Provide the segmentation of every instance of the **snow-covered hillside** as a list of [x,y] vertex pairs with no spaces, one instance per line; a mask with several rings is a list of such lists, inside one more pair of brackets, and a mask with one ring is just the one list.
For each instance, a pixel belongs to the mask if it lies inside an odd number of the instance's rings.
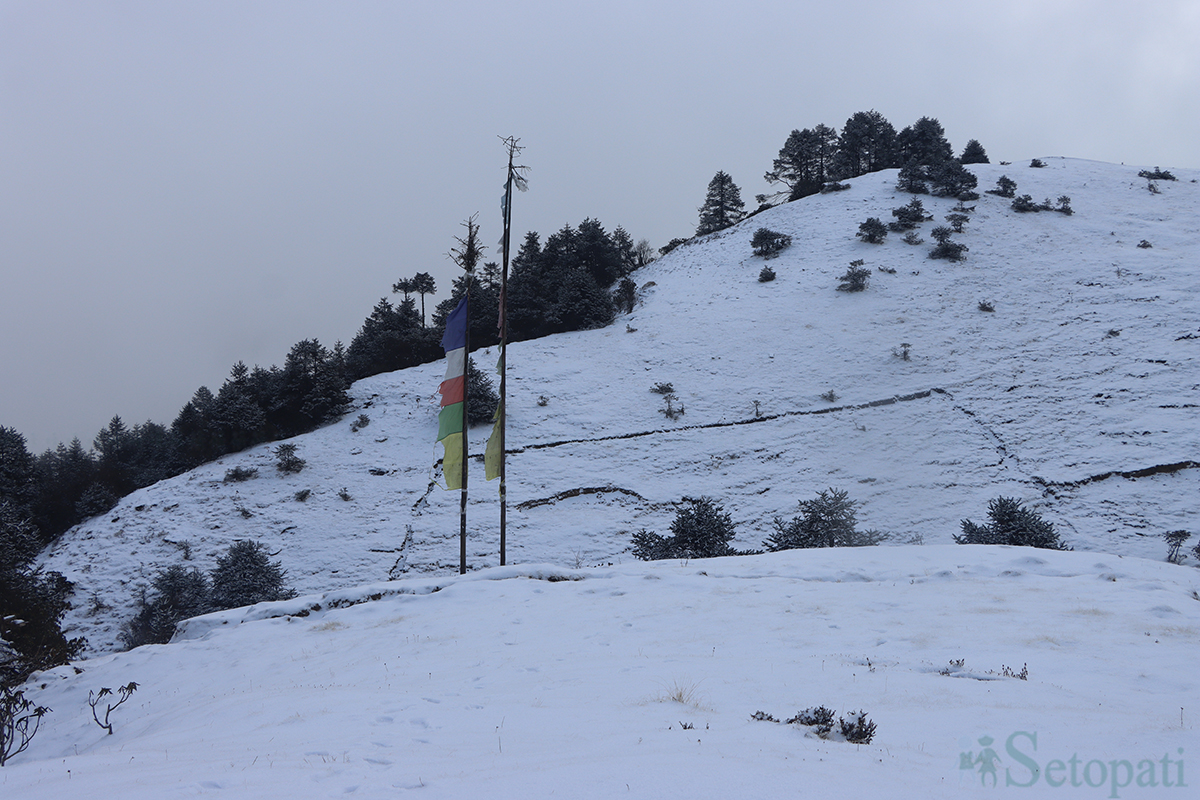
[[[1200,632],[1200,569],[1164,563],[1164,530],[1193,527],[1198,475],[1200,173],[1181,171],[1152,195],[1134,167],[1047,158],[1048,167],[974,166],[984,191],[1005,173],[1036,199],[1070,195],[1076,214],[1016,214],[1001,197],[981,196],[960,240],[971,248],[965,263],[927,260],[930,245],[864,244],[854,236],[860,222],[909,202],[890,172],[854,179],[851,190],[791,203],[673,252],[643,271],[638,309],[609,328],[514,345],[510,351],[509,565],[497,567],[497,486],[472,475],[470,574],[457,573],[458,495],[432,485],[439,363],[356,383],[356,406],[343,421],[294,440],[308,465],[300,474],[280,475],[267,445],[144,489],[62,537],[40,560],[78,583],[69,629],[89,637],[93,658],[33,676],[25,693],[51,711],[28,749],[0,770],[3,798],[394,797],[975,797],[1023,787],[1031,797],[1184,797],[1196,783],[1196,645]],[[776,517],[831,486],[862,502],[859,526],[887,532],[896,546],[797,551],[701,561],[633,562],[629,535],[643,527],[664,533],[682,496],[712,495],[734,515],[741,547],[758,547]],[[250,538],[277,551],[301,597],[188,620],[171,644],[115,653],[120,626],[156,570],[177,561],[208,569],[232,540]],[[1054,523],[1074,552],[952,545],[962,517],[983,521],[989,498],[1019,496]],[[862,710],[878,727],[869,745],[822,739],[803,726],[751,718],[759,711],[781,720],[821,704],[845,717]],[[749,240],[760,226],[792,235],[795,244],[771,263],[779,279],[761,284]],[[88,693],[133,683],[137,692],[112,714],[112,737],[92,723]],[[873,271],[866,293],[838,293],[837,277],[859,258]],[[670,421],[651,386],[671,382],[687,413]],[[940,223],[955,201],[922,197],[928,212]],[[232,467],[258,468],[257,479],[223,483]]]
[[[636,311],[607,328],[512,345],[510,355],[508,561],[577,567],[629,562],[630,534],[641,528],[665,532],[681,497],[708,495],[722,503],[739,525],[739,546],[759,547],[775,516],[791,517],[798,502],[828,487],[845,489],[861,503],[859,527],[883,530],[896,542],[949,543],[963,517],[983,521],[988,500],[1000,494],[1020,497],[1043,514],[1075,549],[1162,559],[1162,532],[1191,525],[1198,489],[1200,350],[1200,172],[1183,170],[1152,194],[1136,168],[1050,157],[1046,167],[974,165],[981,193],[1006,174],[1037,200],[1069,195],[1076,214],[1013,212],[1009,200],[983,193],[958,240],[971,248],[964,263],[929,260],[930,233],[957,201],[925,196],[924,245],[910,247],[893,234],[880,246],[855,238],[859,223],[872,216],[885,219],[914,196],[895,191],[895,170],[854,179],[850,190],[792,202],[678,249],[635,275],[642,287]],[[305,593],[417,574],[447,575],[457,570],[458,494],[432,487],[437,387],[445,366],[434,364],[359,381],[352,390],[357,405],[343,421],[294,440],[309,466],[294,476],[276,472],[270,445],[252,449],[129,495],[110,513],[65,534],[41,559],[77,583],[78,601],[66,624],[98,653],[111,651],[141,587],[170,562],[208,568],[235,538],[261,540],[282,561],[295,588]],[[498,564],[497,483],[486,484],[477,462],[471,484],[469,560],[473,569]],[[790,234],[795,244],[770,263],[779,279],[762,284],[749,241],[759,226]],[[863,293],[837,292],[838,277],[858,258],[872,271]],[[669,421],[652,386],[672,382],[686,414]],[[225,471],[234,467],[257,467],[257,479],[224,484]],[[473,429],[472,452],[482,452],[487,430]],[[370,416],[369,427],[350,430],[359,413]],[[475,354],[481,365],[494,362],[495,352]]]

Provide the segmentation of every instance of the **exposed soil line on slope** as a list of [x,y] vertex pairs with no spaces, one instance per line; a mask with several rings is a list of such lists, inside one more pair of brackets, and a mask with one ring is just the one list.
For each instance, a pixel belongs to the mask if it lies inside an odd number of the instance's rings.
[[[935,394],[949,394],[939,387],[911,394],[895,396],[865,403],[832,407],[812,410],[799,410],[725,422],[706,423],[599,437],[563,440],[531,444],[518,448],[506,450],[506,454],[518,454],[525,451],[552,448],[566,445],[592,443],[623,440],[687,431],[734,427],[776,420],[788,417],[817,415],[879,407],[927,398]],[[482,460],[482,455],[471,455],[473,459]]]
[[1066,488],[1073,488],[1115,477],[1133,479],[1163,474],[1172,474],[1186,470],[1200,468],[1200,462],[1188,460],[1164,465],[1155,465],[1131,471],[1111,471],[1073,481],[1050,481],[1037,476],[1031,478],[1036,482],[1047,489]]

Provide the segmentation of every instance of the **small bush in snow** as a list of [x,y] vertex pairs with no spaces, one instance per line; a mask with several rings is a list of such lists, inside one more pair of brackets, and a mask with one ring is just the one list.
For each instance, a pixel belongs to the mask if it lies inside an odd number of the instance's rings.
[[120,637],[127,648],[131,649],[146,644],[165,644],[172,638],[177,622],[211,611],[209,587],[205,575],[195,568],[189,570],[180,565],[172,565],[158,572],[152,582],[152,590],[148,597],[143,592],[138,613],[126,623]]
[[895,220],[888,225],[889,229],[896,232],[911,230],[927,220],[927,216],[921,200],[914,197],[909,203],[903,206],[893,209],[891,213]]
[[837,291],[848,292],[858,292],[863,291],[867,288],[870,271],[861,265],[862,261],[858,261],[851,264],[846,273],[839,277],[840,283],[837,288]]
[[311,489],[306,489],[308,488],[297,491],[294,496],[294,499],[300,502],[304,502],[308,499],[311,494]]
[[1007,198],[1013,198],[1017,187],[1017,183],[1006,176],[1001,176],[997,181],[996,187],[987,191],[987,193]]
[[883,243],[888,233],[888,229],[880,219],[875,217],[870,217],[860,225],[856,236],[868,243],[877,244]]
[[823,185],[820,191],[821,194],[833,193],[834,192],[849,190],[852,186],[847,183],[840,183],[833,181]]
[[943,259],[955,262],[961,261],[965,259],[965,254],[969,249],[966,245],[947,239],[938,243],[929,254],[928,258],[935,259]]
[[139,685],[131,681],[130,683],[117,689],[116,694],[119,699],[114,703],[107,703],[103,721],[99,718],[98,705],[103,698],[114,694],[110,688],[101,688],[98,693],[89,692],[88,703],[92,710],[93,717],[96,723],[110,735],[113,735],[113,725],[109,718],[113,711],[127,701]]
[[969,221],[970,218],[967,214],[955,212],[950,214],[945,217],[946,221],[950,223],[953,232],[962,233],[964,224]]
[[760,272],[758,279],[759,282],[770,282],[776,279],[776,274],[770,267],[764,266]]
[[909,231],[902,239],[903,242],[910,245],[918,245],[923,244],[925,240],[920,237],[915,231]]
[[710,498],[702,497],[698,499],[685,498],[686,506],[679,509],[671,526],[671,536],[667,537],[643,530],[633,535],[633,555],[642,560],[650,560],[704,558],[748,554],[731,547],[729,543],[735,536],[734,524],[731,517],[720,505]]
[[800,711],[790,719],[786,720],[786,724],[803,726],[813,728],[815,733],[822,738],[827,738],[832,731],[835,712],[825,706],[820,706]]
[[1022,507],[1020,500],[1001,496],[990,501],[988,512],[990,524],[978,525],[966,519],[961,521],[962,535],[953,537],[958,544],[1000,544],[1058,550],[1070,549],[1061,543],[1053,525],[1045,520],[1036,512]]
[[1153,171],[1145,170],[1139,171],[1138,175],[1149,180],[1160,180],[1177,181],[1176,176],[1169,172],[1156,167]]
[[297,444],[291,443],[285,443],[277,446],[273,452],[277,459],[277,468],[280,472],[287,473],[297,473],[303,470],[307,462],[296,455]]
[[1032,200],[1031,195],[1026,194],[1015,198],[1010,207],[1015,211],[1021,213],[1037,212],[1041,210],[1040,206]]
[[239,466],[226,471],[224,478],[224,483],[235,482],[242,482],[257,477],[258,472],[257,468],[247,468]]
[[868,744],[873,738],[876,728],[875,723],[869,720],[864,711],[849,713],[849,719],[839,718],[839,724],[840,732],[847,742],[858,744]]
[[352,432],[356,432],[368,426],[370,422],[369,416],[365,414],[360,414],[356,420],[351,425]]
[[50,708],[35,705],[28,699],[24,697],[23,691],[8,686],[0,688],[0,767],[4,766],[9,759],[26,750],[31,740],[36,733],[45,714],[51,712]]
[[1147,240],[1143,239],[1138,243],[1137,247],[1143,249],[1148,249],[1154,246]]
[[881,538],[876,531],[860,532],[856,530],[856,508],[858,503],[849,499],[847,491],[832,489],[820,492],[815,499],[799,502],[800,514],[787,523],[777,517],[774,521],[776,532],[763,542],[763,547],[772,552],[789,549],[854,546],[862,546],[878,544]]
[[791,245],[792,241],[791,236],[768,229],[764,227],[757,230],[753,236],[751,243],[754,254],[766,258],[772,258]]
[[211,602],[216,609],[227,609],[293,597],[295,593],[284,585],[286,574],[277,562],[271,562],[265,547],[257,542],[238,540],[233,543],[217,561],[217,565],[211,572]]
[[348,491],[346,487],[342,487],[338,492],[338,496],[344,501],[350,501],[353,499],[351,494]]
[[1029,166],[1032,168],[1043,168],[1047,166],[1041,159],[1035,158],[1031,160]]
[[1186,540],[1190,538],[1191,534],[1188,530],[1177,530],[1164,533],[1164,538],[1168,544],[1167,562],[1175,564],[1181,564],[1185,558],[1181,552],[1181,550]]
[[990,313],[995,311],[994,305],[989,301],[979,301],[978,306],[978,310],[984,312],[988,312]]

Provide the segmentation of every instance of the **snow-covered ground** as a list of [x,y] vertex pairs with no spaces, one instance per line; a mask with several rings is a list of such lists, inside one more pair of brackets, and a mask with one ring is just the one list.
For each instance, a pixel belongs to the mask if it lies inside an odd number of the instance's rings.
[[[36,678],[30,696],[54,710],[29,750],[0,772],[4,796],[334,796],[392,797],[410,788],[429,796],[754,797],[870,792],[882,796],[971,796],[995,763],[1001,786],[1028,782],[1030,759],[1047,769],[1029,796],[1186,796],[1172,772],[1193,751],[1200,570],[1163,563],[1165,530],[1192,528],[1199,484],[1200,172],[1181,170],[1154,195],[1132,167],[1050,157],[1047,167],[975,165],[981,193],[1006,174],[1036,200],[1070,195],[1076,214],[1015,214],[1006,199],[983,194],[958,240],[971,248],[964,263],[928,260],[930,233],[956,202],[925,196],[924,245],[860,243],[858,223],[907,203],[891,171],[854,179],[850,190],[790,203],[675,251],[638,273],[640,305],[612,326],[510,347],[508,568],[498,565],[498,488],[472,463],[468,576],[457,577],[459,495],[432,485],[440,363],[370,378],[354,385],[355,409],[342,421],[294,440],[307,469],[282,476],[264,445],[142,490],[63,536],[40,560],[78,583],[68,628],[89,638],[92,659]],[[889,533],[891,547],[782,553],[705,562],[638,564],[629,557],[630,535],[641,527],[665,533],[681,497],[712,496],[739,523],[738,547],[760,547],[772,521],[829,486],[860,500],[859,526]],[[116,654],[119,629],[156,570],[176,562],[209,569],[232,540],[251,538],[276,552],[303,598],[194,620],[173,644]],[[1056,526],[1073,553],[950,545],[963,517],[984,522],[989,498],[1019,496]],[[869,746],[814,739],[796,727],[749,719],[758,710],[783,719],[811,705],[867,712],[879,730]],[[87,691],[138,682],[108,738],[89,718]],[[770,263],[779,278],[763,284],[749,242],[759,226],[790,234],[795,244]],[[858,258],[873,271],[865,293],[837,293],[838,277]],[[670,381],[687,413],[668,421],[652,385]],[[257,479],[224,484],[226,469],[258,467]],[[476,428],[471,451],[482,453],[486,429]],[[1028,681],[1000,675],[1028,664]]]
[[[29,751],[0,771],[0,793],[10,798],[333,797],[539,798],[996,797],[1191,797],[1200,781],[1195,722],[1197,640],[1200,635],[1200,570],[1131,557],[999,547],[934,545],[800,551],[686,563],[676,561],[576,570],[550,565],[499,567],[458,576],[411,578],[212,615],[190,622],[174,642],[96,658],[38,676],[30,694],[53,710]],[[782,720],[821,704],[843,717],[861,709],[877,727],[870,745],[822,740],[803,727],[750,719],[759,710]],[[112,713],[112,737],[91,720],[87,691],[139,683],[130,701]]]

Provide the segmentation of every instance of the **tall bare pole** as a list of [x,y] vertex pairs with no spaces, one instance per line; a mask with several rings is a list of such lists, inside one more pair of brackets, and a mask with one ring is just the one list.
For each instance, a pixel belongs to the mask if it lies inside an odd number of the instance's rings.
[[466,238],[454,237],[461,247],[450,250],[449,257],[465,271],[465,286],[466,318],[464,322],[463,406],[461,467],[460,524],[460,574],[467,572],[466,553],[466,513],[468,493],[468,455],[470,344],[470,289],[475,277],[475,270],[483,250],[478,240],[478,226],[476,222],[476,215],[472,215],[463,225],[467,230]]
[[461,469],[460,518],[460,574],[465,574],[467,570],[467,511],[468,489],[468,426],[470,346],[470,278],[468,277],[466,292],[466,321],[464,339],[464,361],[462,439]]
[[514,159],[524,148],[518,145],[519,139],[511,137],[500,137],[508,152],[508,161],[503,208],[503,223],[501,289],[499,306],[500,358],[499,421],[500,479],[500,527],[499,562],[502,566],[506,564],[506,512],[507,508],[505,443],[506,439],[506,382],[507,360],[506,350],[508,333],[507,326],[507,283],[509,264],[511,233],[512,192],[515,183],[518,189],[525,190],[525,179],[522,173],[528,168],[514,164]]

